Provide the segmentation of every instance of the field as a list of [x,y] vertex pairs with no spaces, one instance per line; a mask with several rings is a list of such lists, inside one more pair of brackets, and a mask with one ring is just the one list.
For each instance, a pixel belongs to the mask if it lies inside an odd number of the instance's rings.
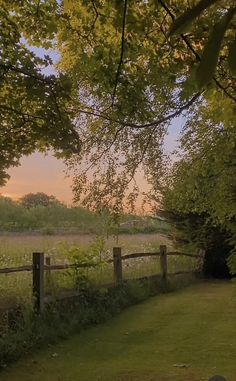
[[[30,260],[33,251],[41,251],[50,252],[57,247],[62,244],[76,245],[84,248],[88,247],[92,243],[93,243],[97,236],[92,234],[88,234],[46,235],[48,236],[37,234],[25,234],[9,233],[9,234],[0,234],[0,246],[1,268],[3,263],[16,263],[18,260],[20,264],[22,260]],[[147,250],[155,248],[162,244],[172,245],[169,239],[163,235],[158,234],[122,234],[117,237],[113,237],[105,238],[105,246],[109,249],[115,246],[120,246],[127,252],[139,250],[143,248]]]
[[128,309],[105,324],[91,328],[57,344],[41,351],[21,361],[0,374],[1,381],[63,381],[199,381],[203,381],[216,374],[220,374],[226,377],[228,381],[236,381],[236,366],[235,362],[236,352],[236,285],[232,282],[205,282],[171,294],[159,295]]
[[[0,255],[1,261],[0,268],[28,265],[32,263],[32,252],[38,251],[44,252],[51,257],[51,263],[73,263],[89,256],[93,260],[102,262],[102,265],[94,269],[84,270],[83,274],[92,282],[99,285],[113,282],[113,273],[112,264],[104,264],[106,260],[111,258],[112,247],[121,245],[123,254],[134,252],[148,252],[159,251],[160,244],[165,244],[170,249],[172,244],[165,236],[154,234],[121,235],[117,238],[111,237],[107,239],[90,235],[59,235],[51,236],[16,234],[10,234],[0,237]],[[6,305],[9,306],[24,302],[31,303],[32,295],[32,273],[14,273],[12,274],[0,274],[0,308],[4,309]],[[123,270],[125,279],[134,278],[156,274],[160,273],[160,266],[158,257],[143,259],[133,259],[125,262]],[[62,290],[75,288],[76,280],[74,270],[64,270],[66,271],[53,272],[47,285],[47,292],[52,293],[60,293]],[[187,258],[179,258],[172,257],[169,261],[169,271],[173,272],[181,270],[192,270],[196,264],[196,260]]]

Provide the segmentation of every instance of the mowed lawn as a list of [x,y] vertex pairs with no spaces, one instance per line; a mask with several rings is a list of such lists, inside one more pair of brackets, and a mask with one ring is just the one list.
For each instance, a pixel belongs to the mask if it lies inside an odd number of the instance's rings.
[[12,366],[0,373],[0,381],[151,381],[180,380],[185,381],[206,380],[214,374],[220,374],[226,376],[229,381],[236,381],[236,284],[232,282],[206,282],[186,288],[180,291],[151,298],[143,303],[128,309],[106,323],[89,329],[55,345],[42,350]]

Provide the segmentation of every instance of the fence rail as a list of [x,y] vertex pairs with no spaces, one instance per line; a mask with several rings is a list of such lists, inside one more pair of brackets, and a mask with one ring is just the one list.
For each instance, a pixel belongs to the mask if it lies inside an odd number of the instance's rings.
[[124,255],[121,256],[122,260],[132,259],[135,258],[139,258],[155,256],[160,256],[160,252],[147,252],[143,253],[139,252],[141,253],[135,253]]
[[32,271],[33,268],[32,265],[27,265],[29,266],[22,266],[18,267],[6,268],[0,269],[0,274],[5,274],[14,273],[23,272]]
[[[94,263],[72,264],[51,264],[50,258],[41,252],[35,252],[32,256],[32,265],[20,266],[21,267],[4,268],[0,269],[0,274],[6,274],[22,272],[32,272],[33,285],[32,290],[34,298],[34,308],[37,313],[43,313],[45,303],[53,300],[53,296],[44,296],[44,290],[45,282],[44,275],[46,272],[46,277],[50,276],[50,271],[57,271],[69,269],[75,269],[94,268],[99,265]],[[109,287],[122,284],[123,280],[123,271],[122,262],[129,259],[153,257],[160,257],[160,266],[161,272],[159,276],[164,283],[167,279],[168,275],[168,256],[185,256],[193,258],[198,258],[200,261],[204,256],[204,252],[198,255],[178,252],[168,252],[165,245],[160,245],[160,252],[139,252],[130,254],[122,255],[122,251],[120,247],[113,247],[113,258],[105,262],[108,263],[113,263],[114,280],[112,284],[109,284]],[[60,299],[66,297],[78,296],[78,290],[72,290],[57,297]],[[189,271],[178,271],[169,275],[175,275],[189,273]]]

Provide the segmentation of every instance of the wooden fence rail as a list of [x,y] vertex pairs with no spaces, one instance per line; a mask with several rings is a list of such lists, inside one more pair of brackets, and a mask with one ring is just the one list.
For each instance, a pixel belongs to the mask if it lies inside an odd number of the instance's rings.
[[[32,256],[32,265],[0,269],[0,274],[6,274],[31,271],[32,275],[33,285],[32,290],[34,298],[34,308],[37,313],[41,313],[43,312],[46,299],[51,301],[52,297],[45,298],[44,291],[45,286],[44,273],[48,283],[51,275],[51,271],[56,271],[68,269],[93,268],[98,265],[93,263],[75,264],[51,264],[50,258],[41,252],[35,252]],[[113,285],[114,286],[120,285],[123,281],[122,261],[130,259],[149,257],[155,256],[160,258],[160,266],[161,272],[160,276],[163,282],[166,282],[168,275],[168,256],[184,256],[201,259],[204,255],[204,251],[199,255],[176,252],[167,252],[167,249],[165,245],[161,245],[159,252],[134,253],[125,255],[122,255],[122,251],[120,247],[113,247],[113,258],[105,262],[108,263],[113,263],[114,280]],[[68,294],[69,297],[78,295],[78,290],[76,291],[70,291]],[[183,274],[188,273],[185,271],[179,271],[174,274]]]
[[121,256],[122,260],[132,259],[137,258],[149,257],[154,256],[160,256],[160,252],[146,252],[144,253],[135,253],[124,255]]

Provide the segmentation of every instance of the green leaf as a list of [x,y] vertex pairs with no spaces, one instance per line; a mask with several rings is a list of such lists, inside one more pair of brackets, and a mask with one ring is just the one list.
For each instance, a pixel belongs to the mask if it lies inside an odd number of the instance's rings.
[[214,27],[207,42],[203,51],[202,58],[197,71],[196,72],[196,77],[197,85],[200,90],[210,83],[214,74],[217,64],[222,42],[225,32],[230,22],[236,11],[236,8],[232,8],[228,10],[228,11]]
[[180,34],[184,33],[196,18],[207,8],[218,1],[219,0],[201,0],[197,5],[183,13],[181,16],[176,19],[172,25],[170,32],[170,35],[176,34]]
[[236,76],[236,37],[234,41],[229,47],[228,62],[229,68],[233,76]]

